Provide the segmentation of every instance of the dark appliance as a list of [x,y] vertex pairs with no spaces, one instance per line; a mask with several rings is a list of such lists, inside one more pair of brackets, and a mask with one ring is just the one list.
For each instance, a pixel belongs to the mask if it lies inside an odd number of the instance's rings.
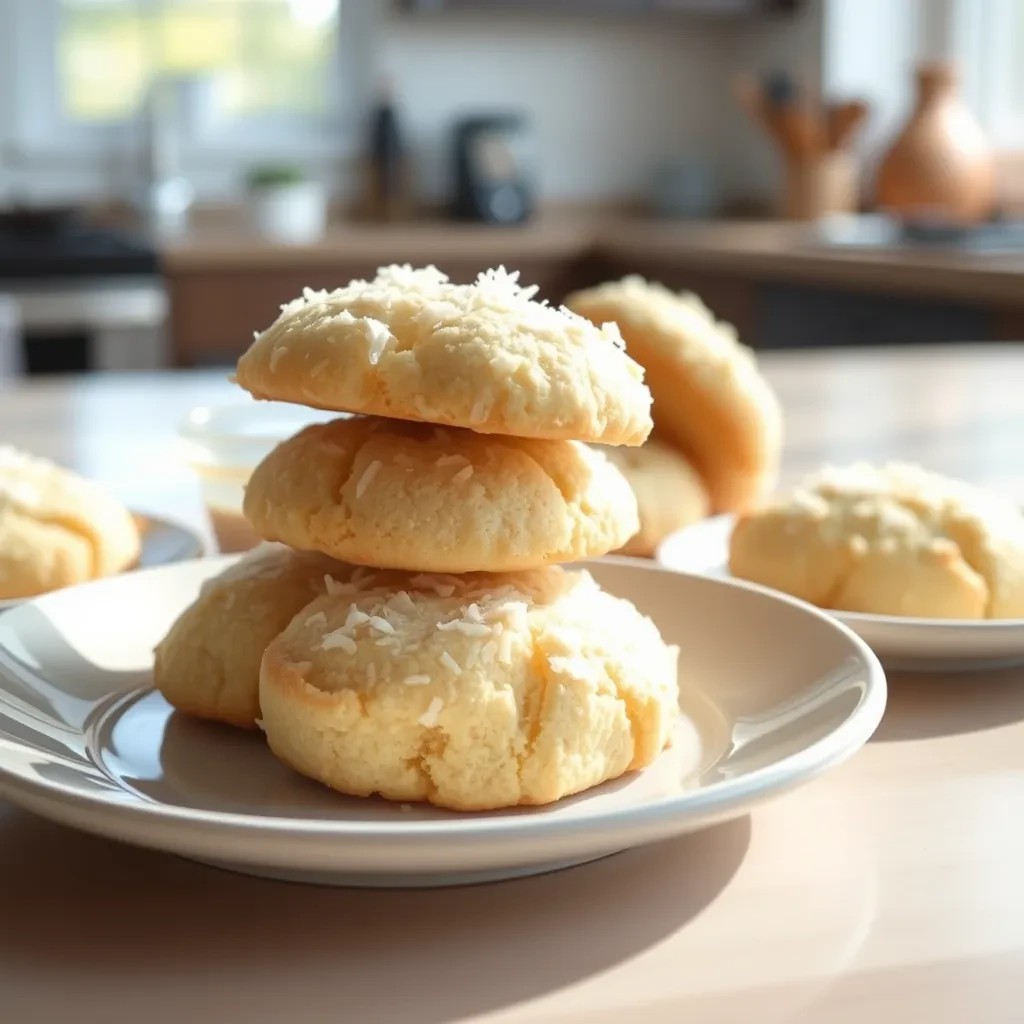
[[530,217],[534,204],[533,186],[530,162],[530,139],[525,119],[518,115],[510,113],[468,117],[457,122],[454,131],[455,192],[452,212],[458,219],[501,224],[522,223]]

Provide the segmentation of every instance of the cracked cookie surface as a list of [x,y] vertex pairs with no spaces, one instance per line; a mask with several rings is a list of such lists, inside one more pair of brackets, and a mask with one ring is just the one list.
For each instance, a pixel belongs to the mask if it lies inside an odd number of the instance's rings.
[[428,575],[360,570],[303,609],[267,648],[260,672],[261,723],[274,754],[298,771],[352,796],[381,795],[394,801],[422,801],[457,810],[479,810],[551,802],[650,764],[665,746],[678,713],[677,650],[664,644],[654,624],[627,602],[603,592],[587,573],[549,567],[515,574]]
[[894,463],[879,467],[859,463],[845,467],[829,467],[805,480],[792,495],[738,520],[730,539],[729,566],[734,575],[778,589],[825,608],[886,615],[949,619],[1024,618],[1024,517],[1017,507],[993,494],[911,465]]
[[253,472],[246,490],[244,508],[247,519],[260,536],[363,565],[441,572],[509,571],[603,555],[624,543],[638,529],[637,502],[627,481],[604,455],[578,442],[511,438],[374,417],[354,417],[311,426],[279,445]]
[[237,382],[257,398],[287,401],[322,408],[467,428],[482,433],[537,438],[584,440],[612,444],[641,444],[651,430],[651,397],[639,365],[628,356],[615,325],[597,326],[577,315],[534,300],[536,289],[519,287],[518,276],[499,269],[482,273],[472,285],[455,284],[435,268],[383,267],[372,281],[356,280],[333,292],[308,290],[283,308],[277,320],[254,340],[237,364]]

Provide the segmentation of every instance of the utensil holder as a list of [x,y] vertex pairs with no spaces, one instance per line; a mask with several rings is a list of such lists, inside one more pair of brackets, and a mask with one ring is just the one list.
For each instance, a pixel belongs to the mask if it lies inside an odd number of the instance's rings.
[[857,166],[853,155],[846,151],[836,150],[812,153],[790,154],[786,158],[784,190],[781,199],[781,215],[787,219],[800,220],[815,220],[830,214],[856,212],[859,200]]

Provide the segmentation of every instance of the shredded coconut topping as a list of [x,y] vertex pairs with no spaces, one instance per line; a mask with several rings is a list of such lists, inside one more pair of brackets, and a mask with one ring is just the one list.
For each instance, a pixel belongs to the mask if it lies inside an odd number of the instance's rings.
[[404,684],[410,686],[416,686],[429,685],[431,681],[431,677],[426,674],[411,674],[403,680]]
[[473,466],[469,465],[464,467],[456,473],[455,473],[451,479],[451,483],[461,483],[467,481],[473,476],[474,470]]

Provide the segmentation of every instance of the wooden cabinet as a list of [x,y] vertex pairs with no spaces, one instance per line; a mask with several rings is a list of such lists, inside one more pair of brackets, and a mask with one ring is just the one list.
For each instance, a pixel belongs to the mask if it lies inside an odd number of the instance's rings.
[[172,343],[176,365],[231,364],[251,341],[253,332],[269,326],[283,304],[307,287],[332,289],[354,278],[372,277],[378,267],[389,263],[436,264],[457,281],[471,281],[481,269],[500,265],[520,271],[522,282],[539,286],[539,296],[557,304],[571,290],[636,272],[673,288],[695,291],[722,319],[735,324],[743,341],[760,348],[1024,339],[1024,256],[965,256],[961,253],[831,250],[808,244],[801,226],[769,223],[674,224],[633,217],[543,216],[527,226],[508,228],[434,222],[379,227],[343,225],[311,247],[274,246],[236,232],[216,238],[190,237],[164,253],[163,267],[170,298]]

